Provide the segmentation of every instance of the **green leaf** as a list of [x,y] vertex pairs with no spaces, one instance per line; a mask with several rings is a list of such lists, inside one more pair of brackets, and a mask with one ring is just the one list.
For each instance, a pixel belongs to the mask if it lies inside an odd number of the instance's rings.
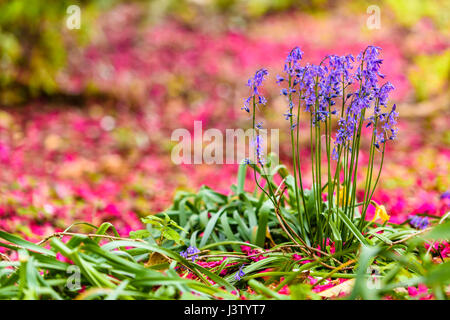
[[164,212],[166,223],[171,226],[175,227],[185,232],[187,231],[180,226],[173,220],[170,218],[166,212]]
[[425,239],[431,240],[442,241],[448,241],[450,238],[450,221],[447,222],[436,226],[430,231],[430,232],[425,235]]
[[333,221],[330,220],[329,222],[330,228],[331,228],[334,239],[337,242],[342,242],[342,238],[340,233],[339,233],[338,229]]
[[[230,227],[228,220],[228,216],[226,214],[222,214],[220,220],[221,220],[221,224],[223,231],[227,238],[228,239],[232,241],[237,240]],[[232,245],[234,251],[239,251],[239,246],[235,245]]]
[[[103,222],[97,230],[96,234],[100,235],[104,235],[110,229],[112,229],[116,237],[120,237],[120,236],[116,229],[112,224],[108,222]],[[99,243],[101,239],[102,238],[98,238],[93,240],[96,242]]]
[[237,187],[236,194],[238,195],[244,192],[244,187],[247,169],[247,164],[240,164],[239,167],[237,181]]
[[143,239],[148,237],[152,235],[150,233],[148,230],[142,229],[144,230],[130,231],[129,236],[132,239]]
[[380,247],[368,246],[363,246],[358,261],[358,266],[356,280],[351,294],[349,299],[353,300],[360,296],[364,299],[374,299],[374,291],[368,288],[367,284],[368,274],[367,272],[375,257],[380,251]]
[[182,240],[180,235],[174,230],[169,228],[166,228],[162,230],[162,234],[164,238],[175,241],[178,244],[184,244],[184,241]]
[[263,248],[265,240],[267,231],[267,226],[270,212],[273,207],[273,205],[271,201],[270,200],[266,200],[263,205],[259,211],[258,216],[258,226],[256,238],[256,242],[255,244]]
[[260,293],[270,298],[273,298],[279,300],[283,300],[288,299],[288,297],[283,295],[281,295],[270,289],[261,283],[253,279],[252,279],[248,281],[248,285],[254,289],[255,291]]
[[450,281],[450,261],[446,261],[448,262],[442,263],[440,264],[431,269],[425,278],[425,280],[426,284],[430,286],[441,285],[447,285]]
[[210,236],[214,229],[218,219],[219,219],[220,215],[225,212],[228,207],[229,206],[224,206],[220,211],[214,214],[212,214],[212,218],[209,220],[207,224],[202,238],[200,243],[200,247],[202,247],[206,244],[209,239]]
[[142,219],[142,222],[146,224],[150,224],[159,230],[160,229],[164,226],[164,219],[154,215],[150,215]]
[[[14,244],[29,250],[32,251],[52,256],[57,256],[54,252],[47,249],[41,247],[31,242],[22,239],[16,236],[3,231],[0,231],[0,238],[2,238]],[[2,246],[1,242],[0,246]]]
[[337,210],[339,216],[344,223],[350,230],[353,234],[360,242],[360,243],[364,245],[368,245],[369,243],[367,240],[356,227],[350,219],[343,213],[339,210]]
[[238,229],[240,232],[241,237],[248,241],[250,241],[251,237],[250,230],[238,212],[239,211],[234,211],[233,213],[233,217],[235,221],[236,221],[238,225]]

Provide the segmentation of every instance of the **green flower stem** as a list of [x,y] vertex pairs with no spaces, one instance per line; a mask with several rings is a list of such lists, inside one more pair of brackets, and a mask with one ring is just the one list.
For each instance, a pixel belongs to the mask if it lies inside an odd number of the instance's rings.
[[300,116],[300,112],[301,106],[300,99],[299,97],[299,101],[297,113],[297,124],[296,137],[297,143],[296,147],[297,163],[298,172],[300,187],[300,191],[302,199],[304,210],[304,214],[305,214],[308,225],[310,225],[309,218],[304,195],[304,191],[302,179],[301,166],[300,157],[301,159],[299,141],[299,136]]
[[[299,92],[299,98],[297,114],[296,136],[297,143],[296,144],[297,165],[300,187],[300,191],[302,199],[304,210],[304,214],[305,214],[308,225],[310,225],[310,222],[305,200],[304,193],[302,178],[301,167],[301,162],[300,160],[301,158],[299,142],[299,135],[300,121],[301,99],[301,92]],[[306,71],[307,70],[305,70],[302,76],[302,81]]]
[[[264,192],[274,205],[275,207],[276,205],[276,201],[271,196],[275,197],[273,192],[271,188],[271,184],[267,177],[265,178],[268,184],[270,195],[259,183],[256,174],[256,170],[254,170],[253,169],[255,182],[260,189]],[[254,95],[253,97],[253,105],[252,122],[252,126],[253,130],[255,130],[255,121],[256,103],[256,99]],[[261,166],[263,171],[263,176],[267,176],[264,170],[263,166]],[[255,137],[254,132],[253,133],[253,140]],[[255,154],[256,158],[257,158],[256,151],[255,149]],[[256,161],[255,166],[257,166],[257,160]]]
[[[292,129],[293,122],[292,115],[290,118],[290,129],[291,141],[292,157],[295,186],[296,203],[297,205],[298,215],[302,236],[305,236],[304,224],[303,223],[303,218],[301,214],[300,207],[300,197],[298,188],[297,175],[296,169],[297,164],[295,148],[295,144],[294,133]],[[292,77],[290,73],[289,74],[288,84],[289,86],[289,108],[293,105],[292,102],[292,95],[291,91],[292,81]],[[289,64],[289,70],[291,67],[291,61]]]
[[327,120],[326,125],[327,147],[327,161],[328,171],[327,169],[328,177],[328,192],[327,196],[328,204],[328,210],[327,221],[325,227],[329,227],[329,220],[332,213],[332,209],[333,203],[332,205],[333,196],[331,170],[331,156],[330,152],[331,146],[331,107],[329,103],[328,107],[329,117]]
[[[348,174],[348,178],[346,187],[345,206],[344,214],[348,216],[349,215],[348,211],[351,210],[351,218],[353,221],[354,213],[354,200],[356,193],[356,184],[358,161],[359,155],[360,139],[363,122],[364,121],[365,109],[363,109],[360,117],[358,125],[354,128],[352,146],[351,154],[350,167]],[[364,52],[360,66],[361,72],[362,73],[364,66],[364,58],[365,52]],[[362,89],[362,76],[359,85],[359,89],[358,94],[360,97]],[[351,231],[347,230],[346,235],[348,234],[352,237]],[[351,199],[350,196],[350,185],[352,182]],[[349,205],[351,201],[352,205]],[[344,237],[347,238],[347,236]]]
[[[310,113],[310,146],[311,152],[310,150],[311,158],[311,164],[312,184],[312,188],[311,192],[315,192],[314,188],[315,184],[315,167],[314,163],[315,157],[313,146],[313,116],[311,111]],[[315,203],[314,206],[317,211],[316,205]]]
[[375,152],[375,145],[374,147],[376,136],[375,134],[377,126],[378,118],[375,118],[375,120],[373,126],[371,141],[369,155],[369,164],[368,164],[366,180],[364,192],[364,205],[362,210],[361,219],[359,225],[359,229],[361,229],[366,215],[366,212],[370,203],[370,190],[372,181],[373,171]]
[[319,222],[321,210],[322,197],[321,195],[322,191],[321,176],[321,152],[320,129],[320,122],[317,118],[317,114],[319,103],[317,98],[318,94],[318,75],[315,81],[315,95],[316,97],[314,114],[315,120],[315,150],[316,182],[314,186],[314,190],[316,193],[316,203],[317,207],[316,214],[316,221],[319,232],[315,234],[318,239],[322,239],[322,229]]
[[[386,144],[383,144],[383,148],[382,153],[380,166],[377,177],[374,184],[372,191],[368,200],[369,204],[371,200],[375,191],[380,178],[382,169],[383,167],[385,152],[385,148]],[[361,220],[363,223],[364,221],[364,220],[366,212],[364,214],[364,218],[362,215]],[[362,228],[364,229],[360,231],[364,231],[364,230],[368,225],[367,225]]]

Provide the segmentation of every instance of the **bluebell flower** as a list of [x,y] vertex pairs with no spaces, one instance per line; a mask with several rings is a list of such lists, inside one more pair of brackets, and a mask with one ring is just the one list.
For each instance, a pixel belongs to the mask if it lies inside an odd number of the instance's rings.
[[236,281],[240,281],[243,276],[245,276],[245,272],[243,270],[244,265],[241,265],[241,266],[238,271],[235,275],[235,277],[234,277]]
[[298,46],[294,48],[293,48],[289,54],[288,55],[285,61],[285,66],[284,71],[290,75],[294,75],[296,71],[299,67],[301,59],[302,59],[303,53],[299,47]]
[[336,147],[334,147],[332,153],[331,157],[332,157],[333,160],[337,161],[339,157],[339,155],[336,149]]
[[[384,60],[380,58],[381,48],[374,46],[368,46],[365,50],[361,51],[356,58],[352,55],[329,55],[318,65],[308,64],[304,66],[300,64],[304,54],[299,47],[292,48],[285,61],[284,70],[285,74],[276,76],[276,83],[289,82],[288,88],[281,88],[281,95],[286,96],[289,103],[288,110],[283,115],[290,123],[291,130],[297,127],[297,123],[293,124],[294,106],[304,104],[306,112],[311,112],[313,126],[326,121],[334,115],[340,114],[342,119],[338,119],[338,127],[334,143],[332,158],[338,159],[338,150],[350,150],[354,137],[354,131],[359,132],[359,126],[366,122],[366,128],[373,128],[375,136],[374,146],[378,149],[387,141],[395,139],[398,133],[397,124],[398,113],[394,104],[390,112],[386,111],[390,93],[394,90],[394,86],[388,81],[379,87],[379,79],[385,78],[380,69]],[[267,74],[267,70],[261,69],[256,72],[254,77],[248,80],[248,84],[252,89],[252,95],[245,100],[243,110],[250,112],[251,99],[257,98],[258,104],[266,104],[265,98],[259,94],[258,88]],[[351,92],[345,92],[356,81],[360,87]],[[258,158],[262,159],[260,151],[258,137],[255,142]],[[368,118],[363,118],[363,112],[374,107],[373,111]],[[340,104],[340,98],[345,106],[345,110],[336,110],[336,106]]]
[[327,73],[322,80],[322,87],[321,87],[323,96],[325,97],[329,104],[333,105],[334,103],[333,99],[339,96],[342,96],[344,88],[353,82],[353,78],[351,72],[353,68],[354,57],[351,55],[344,56],[330,55],[326,58],[328,58],[328,66],[324,67]]
[[429,223],[429,221],[427,217],[413,216],[415,217],[410,218],[410,225],[417,229],[424,229],[428,227]]
[[258,95],[259,95],[259,93],[258,88],[261,86],[265,76],[268,75],[268,71],[266,69],[262,68],[262,69],[257,70],[253,78],[250,78],[247,83],[248,86],[252,88],[252,90],[253,94]]
[[441,194],[440,198],[441,200],[450,199],[450,191],[446,191],[442,194]]
[[245,106],[240,109],[243,110],[244,110],[249,113],[250,111],[249,107],[247,106]]
[[286,120],[288,120],[294,115],[289,111],[291,110],[286,110],[288,111],[284,114],[282,115],[284,115]]
[[386,106],[389,96],[389,92],[395,89],[393,85],[389,82],[386,82],[385,84],[378,89],[373,90],[375,91],[374,95],[379,101],[379,105]]
[[258,96],[258,103],[264,105],[267,103],[267,99],[266,101],[265,97],[262,96]]
[[379,119],[381,120],[381,127],[384,133],[380,133],[377,137],[377,141],[376,141],[378,144],[383,143],[385,143],[385,137],[390,140],[394,140],[397,136],[398,132],[398,128],[396,126],[397,124],[398,112],[394,111],[396,110],[396,105],[394,104],[391,110],[391,112],[382,114],[379,115]]
[[200,252],[200,250],[194,246],[189,246],[186,251],[182,251],[181,250],[180,255],[186,259],[190,258],[192,261],[193,263],[197,258],[198,260],[198,254],[196,254]]
[[252,96],[249,97],[244,100],[244,107],[241,108],[241,110],[244,110],[248,112],[249,114],[250,110],[249,105],[251,101],[252,97]]
[[245,106],[240,109],[245,111],[250,112],[250,108],[249,106],[253,98],[256,97],[259,104],[266,105],[267,101],[264,96],[261,95],[258,89],[261,86],[265,76],[268,75],[268,71],[266,69],[262,68],[262,69],[257,70],[254,76],[248,80],[247,84],[251,89],[251,95],[247,98],[244,101],[244,105]]
[[252,141],[252,145],[255,149],[257,161],[259,164],[264,165],[265,161],[264,157],[263,156],[263,146],[262,148],[263,141],[262,137],[260,135],[256,135],[255,139]]
[[282,77],[278,75],[276,77],[276,83],[278,84],[284,81],[285,79]]

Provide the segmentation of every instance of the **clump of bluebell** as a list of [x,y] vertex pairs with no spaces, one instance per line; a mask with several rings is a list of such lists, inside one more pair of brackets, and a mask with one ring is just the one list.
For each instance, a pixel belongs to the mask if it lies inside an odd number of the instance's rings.
[[[285,60],[283,74],[276,77],[276,83],[282,86],[281,94],[287,101],[287,110],[283,115],[289,122],[292,152],[293,182],[296,207],[300,234],[298,238],[310,243],[324,244],[327,237],[349,245],[352,241],[347,241],[355,235],[355,229],[345,231],[348,221],[342,223],[341,213],[355,223],[362,240],[362,233],[368,225],[364,220],[382,170],[387,141],[396,139],[398,133],[397,124],[398,113],[396,105],[389,105],[389,96],[395,87],[389,82],[380,83],[386,76],[380,72],[383,61],[380,57],[381,47],[369,46],[355,57],[351,54],[345,55],[328,55],[318,64],[302,64],[304,52],[298,47],[292,49]],[[259,107],[267,104],[267,99],[262,95],[261,87],[269,72],[264,68],[257,70],[247,84],[250,88],[250,95],[245,100],[242,109],[252,115],[252,126],[256,132],[253,141],[257,161],[255,165],[259,165],[263,174],[265,164],[260,146],[262,141],[258,131],[263,128],[261,122],[256,122],[256,112]],[[312,183],[310,191],[303,187],[301,161],[305,158],[299,146],[300,128],[303,124],[307,127],[310,135],[310,148]],[[368,166],[363,183],[358,183],[358,171],[361,142],[361,138],[367,131],[370,138],[368,157]],[[278,200],[271,181],[267,180],[266,188],[262,188],[254,173],[256,182],[276,208]],[[363,201],[356,200],[356,189],[358,185],[364,185]],[[374,171],[376,154],[380,154],[378,173]],[[324,153],[325,148],[326,169],[323,164]],[[355,212],[360,210],[360,215],[355,218]],[[325,192],[327,204],[322,201]]]

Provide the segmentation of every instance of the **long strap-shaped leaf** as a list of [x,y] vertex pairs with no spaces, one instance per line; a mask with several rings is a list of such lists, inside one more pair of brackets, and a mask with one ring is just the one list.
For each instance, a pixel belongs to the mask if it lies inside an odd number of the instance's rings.
[[[29,250],[48,255],[55,256],[57,255],[54,252],[47,249],[41,247],[31,242],[22,239],[16,236],[3,231],[0,231],[0,238],[2,238],[14,244]],[[0,242],[0,246],[2,245]]]
[[361,244],[365,245],[369,245],[369,243],[367,240],[356,227],[350,219],[345,214],[338,210],[337,211],[339,216],[342,220],[344,223],[358,240],[359,240]]

